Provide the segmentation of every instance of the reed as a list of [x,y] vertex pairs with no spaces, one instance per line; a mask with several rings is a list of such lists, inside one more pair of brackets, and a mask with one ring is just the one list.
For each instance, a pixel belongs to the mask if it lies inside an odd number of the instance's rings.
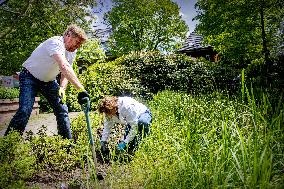
[[216,92],[209,95],[201,95],[193,96],[176,92],[164,91],[157,94],[149,104],[153,113],[153,122],[151,135],[144,139],[132,160],[126,163],[113,162],[112,168],[105,181],[110,188],[234,188],[282,188],[284,184],[283,173],[282,173],[284,161],[283,152],[284,148],[283,137],[283,102],[279,102],[274,112],[267,94],[254,94],[253,90],[249,90],[243,83],[241,99],[230,98],[225,94]]

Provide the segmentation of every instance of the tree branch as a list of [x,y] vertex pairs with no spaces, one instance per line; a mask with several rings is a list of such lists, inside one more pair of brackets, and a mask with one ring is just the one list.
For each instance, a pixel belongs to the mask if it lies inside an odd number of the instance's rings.
[[[17,15],[17,18],[13,20],[13,21],[10,28],[4,33],[4,32],[0,35],[0,39],[2,39],[6,37],[13,29],[17,23],[19,19],[19,17],[21,17],[20,19],[23,17],[25,17],[28,10],[31,4],[31,0],[29,0],[28,5],[26,7],[23,15]],[[7,2],[9,0],[5,1]]]

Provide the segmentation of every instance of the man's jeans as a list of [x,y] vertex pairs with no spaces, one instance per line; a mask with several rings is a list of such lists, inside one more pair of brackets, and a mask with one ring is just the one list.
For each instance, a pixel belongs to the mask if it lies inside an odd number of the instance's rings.
[[12,129],[17,131],[23,134],[24,131],[29,119],[33,106],[37,92],[39,92],[45,97],[52,108],[57,120],[57,124],[58,134],[65,138],[70,139],[72,138],[70,126],[70,122],[68,114],[68,109],[66,105],[61,103],[61,100],[58,94],[59,86],[56,80],[48,82],[44,82],[37,79],[24,68],[20,74],[20,91],[19,104],[19,108],[14,116],[11,121],[5,133],[6,136]]
[[[141,141],[143,137],[145,137],[150,134],[150,127],[152,120],[152,115],[150,111],[151,110],[147,110],[147,111],[139,116],[138,121],[138,133],[133,140],[129,142],[128,147],[128,151],[133,151],[135,147],[137,147]],[[131,128],[132,127],[128,124],[125,128],[125,129],[124,140],[128,134]]]

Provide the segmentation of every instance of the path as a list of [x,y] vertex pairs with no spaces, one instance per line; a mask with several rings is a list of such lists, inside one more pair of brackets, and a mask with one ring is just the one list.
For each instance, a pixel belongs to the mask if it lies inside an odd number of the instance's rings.
[[[45,114],[41,114],[34,116],[33,116],[30,118],[25,130],[24,135],[25,137],[26,132],[30,131],[31,130],[34,134],[38,132],[38,131],[42,126],[43,125],[47,127],[46,135],[51,136],[57,134],[57,124],[55,115],[52,113],[43,113]],[[69,116],[71,120],[76,117],[80,114],[83,114],[83,112],[69,112]],[[1,127],[0,133],[0,136],[4,136],[7,126],[8,122],[5,127]]]

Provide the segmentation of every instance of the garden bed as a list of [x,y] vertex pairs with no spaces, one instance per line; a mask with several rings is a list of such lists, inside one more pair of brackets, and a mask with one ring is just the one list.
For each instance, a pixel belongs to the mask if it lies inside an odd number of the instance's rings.
[[[19,98],[16,98],[12,99],[0,99],[0,123],[1,125],[6,123],[10,121],[13,115],[15,114],[19,107]],[[39,113],[39,103],[40,97],[37,97],[36,96],[35,101],[31,115],[38,115]]]

